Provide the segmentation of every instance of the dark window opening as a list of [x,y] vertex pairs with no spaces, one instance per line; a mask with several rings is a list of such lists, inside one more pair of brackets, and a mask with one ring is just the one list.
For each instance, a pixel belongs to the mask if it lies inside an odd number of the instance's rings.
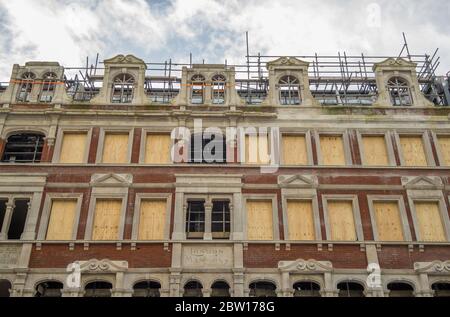
[[36,287],[36,292],[35,297],[61,297],[62,295],[63,284],[59,282],[56,282],[51,281],[47,282],[41,283]]
[[28,212],[29,207],[29,200],[15,200],[15,207],[13,211],[11,221],[8,232],[8,240],[17,240],[21,239],[21,236],[24,230]]
[[160,283],[155,282],[151,281],[145,281],[135,284],[134,288],[133,297],[160,297],[160,290],[161,286]]
[[339,291],[339,297],[364,297],[364,288],[361,284],[357,283],[349,282],[340,282],[337,287]]
[[49,72],[51,73],[46,73],[43,77],[42,87],[41,90],[39,98],[40,103],[41,102],[45,102],[50,103],[53,99],[56,87],[57,79],[57,75],[54,73]]
[[432,289],[434,290],[434,296],[437,297],[450,297],[450,283],[436,283],[432,285]]
[[213,205],[211,218],[212,222],[211,227],[212,235],[214,239],[228,239],[230,236],[231,226],[229,201],[213,201]]
[[135,80],[134,80],[133,76],[124,73],[119,75],[114,78],[112,89],[112,103],[131,103],[133,99],[134,91]]
[[204,208],[205,201],[204,200],[200,201],[188,201],[187,211],[186,228],[187,238],[192,239],[202,239],[205,231],[205,206]]
[[227,282],[222,281],[218,281],[213,284],[211,288],[211,297],[230,297],[230,290],[229,292],[230,287]]
[[188,282],[184,287],[184,290],[183,297],[203,297],[203,293],[202,291],[203,287],[201,283],[194,281],[190,281],[192,282]]
[[320,297],[320,288],[319,284],[312,282],[299,282],[295,284],[294,285],[294,297]]
[[0,298],[9,297],[10,297],[10,291],[12,287],[11,283],[7,280],[0,280]]
[[6,212],[6,205],[8,201],[6,200],[0,200],[0,232],[3,225],[4,220]]
[[23,74],[20,81],[18,92],[16,100],[19,102],[29,102],[31,98],[31,95],[34,81],[36,77],[35,74],[31,73],[32,72],[28,72],[24,74]]
[[389,297],[413,297],[414,295],[414,290],[412,286],[408,284],[404,283],[389,283],[387,287],[390,292],[389,293]]
[[189,163],[208,164],[222,164],[226,163],[226,141],[223,135],[213,134],[207,135],[206,133],[202,135],[197,134],[191,136],[190,148],[190,152]]
[[7,141],[3,155],[2,162],[19,163],[39,163],[41,160],[44,142],[44,135],[36,134],[27,134],[23,133],[10,136]]
[[270,282],[255,282],[250,284],[250,297],[275,297],[277,296],[276,291],[276,285]]
[[84,297],[111,297],[112,293],[112,284],[107,282],[92,282],[88,284],[87,284],[85,288],[85,292]]

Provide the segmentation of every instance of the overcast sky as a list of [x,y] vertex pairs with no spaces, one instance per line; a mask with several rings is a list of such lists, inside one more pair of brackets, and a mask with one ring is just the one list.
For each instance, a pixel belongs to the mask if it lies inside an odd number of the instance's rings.
[[223,63],[226,58],[229,63],[243,64],[245,60],[245,31],[249,30],[251,54],[261,53],[267,55],[292,55],[335,54],[339,51],[354,54],[397,55],[402,47],[402,32],[406,32],[411,51],[418,54],[431,53],[439,46],[442,65],[437,72],[442,75],[450,71],[450,1],[446,0],[321,0],[154,0],[0,0],[0,80],[8,80],[13,63],[23,64],[30,60],[55,60],[66,66],[82,65],[87,55],[94,58],[97,51],[103,60],[119,53],[131,53],[149,62],[164,61],[170,58],[176,61],[187,62],[191,51],[194,56],[194,62]]

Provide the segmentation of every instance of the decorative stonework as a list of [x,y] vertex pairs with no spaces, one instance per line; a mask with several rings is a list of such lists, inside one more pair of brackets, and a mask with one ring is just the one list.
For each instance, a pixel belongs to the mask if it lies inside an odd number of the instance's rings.
[[108,259],[99,260],[95,259],[92,259],[88,261],[80,261],[74,262],[80,265],[81,271],[83,273],[109,273],[124,272],[128,270],[128,261],[112,261]]
[[285,188],[317,188],[318,184],[317,176],[290,175],[283,175],[278,177],[278,183],[280,187]]
[[393,67],[391,66],[398,67],[408,67],[408,68],[412,67],[415,69],[417,65],[417,64],[406,60],[402,58],[389,58],[379,63],[374,64],[374,71],[381,67]]
[[212,268],[233,268],[233,250],[231,246],[222,246],[206,245],[204,246],[183,246],[183,252],[182,261],[184,267],[193,268],[199,268],[203,269]]
[[450,273],[450,260],[446,260],[448,261],[444,261],[422,262],[417,262],[414,264],[414,268],[417,273],[427,273],[442,274],[446,274]]
[[330,272],[333,270],[332,263],[328,261],[324,261],[308,260],[299,259],[295,261],[280,261],[278,264],[278,268],[281,272],[298,273],[319,273]]
[[16,267],[20,253],[21,249],[21,245],[0,245],[0,269],[5,269],[12,268]]
[[421,190],[426,189],[443,189],[444,187],[441,178],[437,177],[428,177],[423,176],[419,177],[402,177],[402,185],[407,189],[417,189]]
[[94,186],[115,187],[129,186],[132,184],[133,180],[133,176],[130,174],[116,174],[110,173],[112,174],[95,174],[91,177],[91,181],[90,184]]
[[104,60],[104,63],[107,64],[142,64],[146,65],[144,61],[143,60],[138,58],[133,55],[130,54],[125,56],[120,54],[112,58]]
[[309,67],[309,63],[305,61],[300,60],[294,57],[281,57],[273,61],[267,63],[267,68],[272,69],[278,66],[298,66]]

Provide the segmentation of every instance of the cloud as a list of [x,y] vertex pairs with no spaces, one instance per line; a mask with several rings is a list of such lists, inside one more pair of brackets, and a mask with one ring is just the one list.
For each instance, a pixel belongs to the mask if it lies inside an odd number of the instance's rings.
[[345,51],[349,54],[398,55],[402,45],[402,31],[407,33],[411,50],[417,54],[430,53],[440,46],[441,63],[438,73],[443,74],[450,70],[450,34],[446,31],[450,14],[450,3],[444,0],[436,0],[431,3],[418,0],[326,0],[322,1],[308,0],[251,0],[247,1],[231,0],[224,1],[214,0],[77,0],[0,0],[0,81],[9,79],[12,63],[22,64],[29,60],[55,60],[67,66],[83,65],[87,55],[93,57],[98,51],[103,59],[119,53],[132,53],[148,61],[164,61],[171,58],[175,61],[187,62],[189,53],[193,53],[195,62],[223,63],[226,58],[229,63],[244,64],[246,51],[245,42],[245,31],[249,31],[251,54],[260,52],[265,55],[293,55],[334,54]]

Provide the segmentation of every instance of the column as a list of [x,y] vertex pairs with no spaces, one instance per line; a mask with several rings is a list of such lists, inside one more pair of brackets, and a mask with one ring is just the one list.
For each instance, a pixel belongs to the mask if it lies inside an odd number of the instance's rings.
[[14,201],[12,197],[11,196],[6,204],[6,207],[4,219],[2,227],[0,233],[0,240],[7,240],[8,238],[8,232],[12,217],[12,214],[15,207]]
[[36,237],[36,233],[35,231],[37,226],[37,222],[39,214],[39,208],[40,208],[43,191],[43,189],[39,191],[35,191],[29,203],[28,208],[27,220],[25,226],[24,231],[21,238],[23,240],[34,240]]
[[329,272],[325,272],[324,275],[324,290],[321,292],[323,297],[337,297],[338,295],[338,291],[334,288],[333,283],[332,274]]
[[205,225],[204,240],[212,240],[211,224],[212,216],[212,209],[213,205],[211,201],[208,198],[208,202],[207,200],[204,205],[205,213]]
[[[237,270],[232,270],[234,271],[233,278],[233,294],[231,294],[235,297],[244,297],[244,277],[243,269],[235,269]],[[248,296],[248,292],[247,294],[245,296]]]
[[172,270],[171,274],[170,275],[170,286],[169,284],[170,290],[170,297],[179,297],[182,295],[180,291],[181,274],[180,271],[182,270]]
[[430,287],[428,275],[427,273],[421,273],[419,277],[420,282],[420,286],[421,290],[420,291],[416,291],[416,296],[419,297],[433,297],[433,291]]
[[289,272],[282,272],[281,281],[281,290],[280,295],[284,297],[292,297],[293,295],[293,289],[290,284],[290,276]]
[[232,209],[230,209],[231,216],[232,222],[232,231],[231,240],[243,240],[244,238],[243,218],[242,209],[242,195],[239,191],[239,193],[235,193],[233,194],[233,198]]
[[179,192],[176,192],[175,200],[174,219],[174,227],[172,237],[173,240],[184,240],[185,238],[185,217],[187,209],[187,205],[183,203],[184,197],[183,193]]

